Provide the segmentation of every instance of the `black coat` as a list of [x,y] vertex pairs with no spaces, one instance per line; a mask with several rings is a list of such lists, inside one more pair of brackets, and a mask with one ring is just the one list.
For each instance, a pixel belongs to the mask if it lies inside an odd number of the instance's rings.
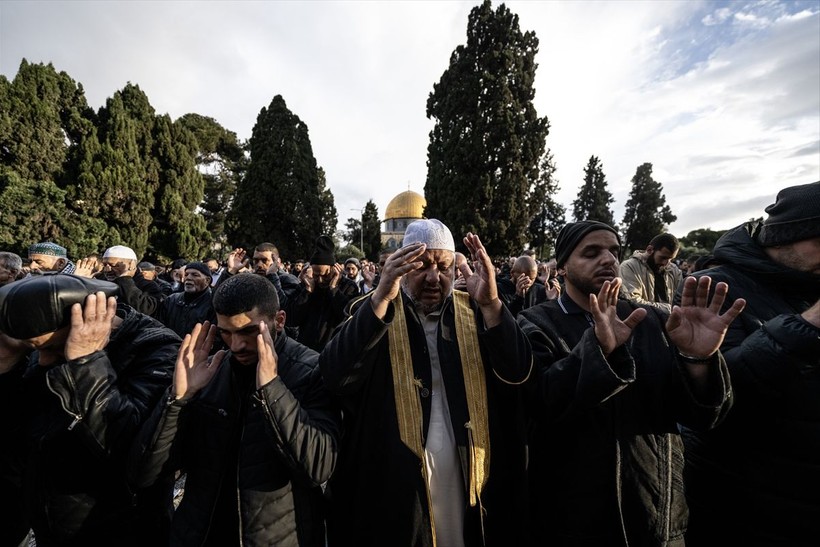
[[289,301],[286,309],[288,325],[298,329],[298,338],[299,342],[317,351],[321,351],[333,334],[334,330],[346,317],[346,306],[359,295],[359,289],[355,282],[342,275],[336,288],[330,289],[315,288],[312,292],[308,292],[304,286],[300,287]]
[[214,324],[216,316],[212,304],[212,290],[208,288],[191,300],[186,299],[187,293],[183,292],[175,293],[167,297],[162,303],[158,318],[181,337],[191,332],[197,323],[202,323],[207,320]]
[[[585,312],[564,293],[560,298],[520,312],[519,323],[531,342],[536,362],[538,392],[533,403],[530,479],[533,492],[532,514],[534,534],[543,545],[601,547],[635,545],[643,547],[682,546],[687,524],[687,510],[683,487],[683,443],[678,433],[678,422],[702,429],[712,427],[729,411],[731,393],[727,368],[721,359],[709,364],[709,392],[698,397],[664,330],[665,315],[647,306],[647,317],[637,325],[628,341],[605,358]],[[635,304],[620,300],[617,315],[624,320],[634,309]]]
[[746,308],[730,327],[721,349],[730,370],[735,397],[735,406],[720,426],[709,432],[683,431],[687,453],[686,484],[690,503],[691,523],[686,545],[787,545],[791,547],[816,546],[820,540],[820,330],[799,316],[820,298],[820,276],[793,270],[772,261],[752,236],[758,225],[752,222],[727,232],[716,244],[714,255],[723,265],[694,275],[709,275],[714,283],[725,280],[729,287],[726,307],[740,297],[747,300]]
[[[392,305],[384,323],[374,315],[369,297],[364,297],[351,318],[341,326],[320,356],[320,365],[327,384],[342,401],[345,419],[345,432],[338,468],[330,483],[332,501],[329,525],[329,543],[332,547],[353,545],[378,547],[431,546],[430,516],[421,461],[401,441],[397,420],[387,330],[395,311]],[[484,329],[480,312],[476,311],[479,342],[485,367],[490,441],[490,475],[482,497],[486,511],[484,532],[487,546],[514,546],[527,544],[526,511],[527,504],[525,427],[522,386],[506,382],[523,383],[529,377],[532,361],[528,343],[508,311],[503,307],[503,323],[491,329]],[[455,328],[452,302],[448,300],[442,313],[438,349],[454,435],[459,453],[466,493],[469,479],[469,456],[466,424],[469,419]],[[397,312],[406,314],[414,372],[425,387],[420,389],[424,437],[426,441],[431,409],[429,393],[432,377],[425,334],[409,299],[404,297],[405,307]],[[464,536],[467,547],[481,545],[481,532],[478,508],[467,506]]]
[[153,489],[139,491],[128,487],[125,478],[128,449],[141,424],[169,385],[180,341],[176,335],[153,319],[120,303],[117,314],[124,321],[112,334],[105,349],[76,360],[49,367],[38,366],[36,352],[25,375],[0,375],[0,400],[22,394],[15,413],[2,415],[4,473],[10,470],[5,464],[6,458],[22,455],[23,468],[17,480],[22,486],[26,513],[35,532],[38,546],[152,545],[170,518],[170,484],[163,484],[160,493]]
[[225,362],[208,385],[188,402],[163,401],[146,424],[134,446],[130,468],[131,480],[141,488],[180,469],[187,473],[184,495],[172,522],[171,545],[200,546],[262,545],[323,547],[325,538],[323,518],[324,500],[321,485],[330,477],[336,463],[340,416],[324,387],[316,362],[317,353],[280,334],[275,343],[278,360],[278,376],[260,389],[255,389],[256,365],[244,366],[232,361]]

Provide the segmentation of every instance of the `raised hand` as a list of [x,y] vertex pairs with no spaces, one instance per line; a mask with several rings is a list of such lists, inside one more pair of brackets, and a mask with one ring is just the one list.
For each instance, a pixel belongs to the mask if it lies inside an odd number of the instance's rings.
[[491,305],[498,299],[495,278],[495,269],[482,243],[477,235],[469,233],[463,239],[465,245],[470,253],[474,271],[464,267],[466,264],[461,267],[461,271],[467,282],[467,291],[476,303],[482,306]]
[[545,285],[546,289],[546,293],[547,299],[551,300],[555,300],[559,297],[561,292],[561,288],[560,284],[556,278],[551,279],[546,281]]
[[175,367],[173,387],[173,392],[175,399],[188,399],[192,397],[210,382],[222,364],[226,352],[222,350],[218,351],[209,361],[209,353],[213,345],[217,328],[206,321],[202,323],[197,323],[191,333],[186,335],[180,347]]
[[337,263],[332,266],[331,271],[331,275],[329,283],[329,288],[332,289],[336,288],[341,278],[344,274],[344,268],[342,264]]
[[[116,315],[116,300],[113,296],[107,298],[103,292],[98,292],[87,296],[83,305],[76,303],[71,308],[70,330],[64,348],[64,355],[67,361],[80,358],[102,349],[107,345]],[[41,364],[46,364],[41,360]]]
[[521,297],[525,297],[527,290],[532,286],[533,282],[527,275],[519,275],[519,276],[516,282],[516,294]]
[[275,350],[273,340],[268,325],[264,322],[259,322],[259,333],[257,336],[257,347],[258,353],[257,376],[256,387],[259,389],[277,377],[278,373],[278,356]]
[[228,270],[231,274],[235,274],[239,272],[245,265],[246,251],[242,248],[236,248],[228,255],[227,260]]
[[594,332],[605,356],[607,356],[628,340],[634,328],[645,318],[647,311],[641,308],[635,309],[623,322],[617,315],[617,300],[622,281],[620,277],[604,282],[597,296],[593,294],[589,294],[589,308],[594,321]]
[[100,264],[95,257],[87,257],[78,261],[75,268],[74,275],[86,278],[90,278],[101,270]]
[[371,298],[371,305],[377,317],[384,318],[387,312],[389,303],[399,295],[401,279],[406,273],[421,268],[424,263],[419,259],[426,251],[426,245],[422,243],[415,243],[398,249],[388,257],[381,272],[380,281]]
[[729,286],[723,282],[717,283],[711,302],[709,302],[709,292],[712,279],[708,276],[704,276],[697,280],[693,277],[687,277],[684,282],[680,306],[674,306],[665,327],[671,339],[681,353],[699,359],[709,357],[718,350],[731,323],[744,309],[746,302],[741,298],[737,299],[724,314],[720,314]]
[[305,265],[301,271],[299,277],[300,281],[308,293],[312,293],[315,287],[315,280],[313,276],[313,269],[309,264],[305,264]]

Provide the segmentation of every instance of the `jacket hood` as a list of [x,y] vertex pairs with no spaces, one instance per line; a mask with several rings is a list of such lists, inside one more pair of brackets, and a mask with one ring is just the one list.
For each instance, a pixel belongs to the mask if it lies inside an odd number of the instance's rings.
[[791,287],[797,290],[808,287],[817,287],[820,282],[820,275],[794,270],[771,260],[763,248],[755,239],[761,225],[759,221],[745,223],[730,230],[717,241],[714,251],[714,256],[722,264],[729,265],[759,280],[765,284],[775,284],[781,289]]

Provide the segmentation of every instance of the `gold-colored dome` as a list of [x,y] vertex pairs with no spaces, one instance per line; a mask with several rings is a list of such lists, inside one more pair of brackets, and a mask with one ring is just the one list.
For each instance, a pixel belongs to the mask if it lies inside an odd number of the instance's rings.
[[385,212],[385,220],[403,218],[409,218],[418,219],[423,218],[424,209],[426,205],[426,201],[423,196],[415,192],[409,190],[399,194],[390,201]]

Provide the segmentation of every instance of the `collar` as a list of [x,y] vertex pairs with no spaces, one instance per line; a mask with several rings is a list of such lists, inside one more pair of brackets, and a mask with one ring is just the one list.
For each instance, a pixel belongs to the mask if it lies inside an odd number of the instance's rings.
[[565,290],[560,295],[558,299],[558,304],[565,315],[578,315],[583,314],[584,317],[589,325],[594,327],[594,321],[591,314],[583,309],[569,297]]

